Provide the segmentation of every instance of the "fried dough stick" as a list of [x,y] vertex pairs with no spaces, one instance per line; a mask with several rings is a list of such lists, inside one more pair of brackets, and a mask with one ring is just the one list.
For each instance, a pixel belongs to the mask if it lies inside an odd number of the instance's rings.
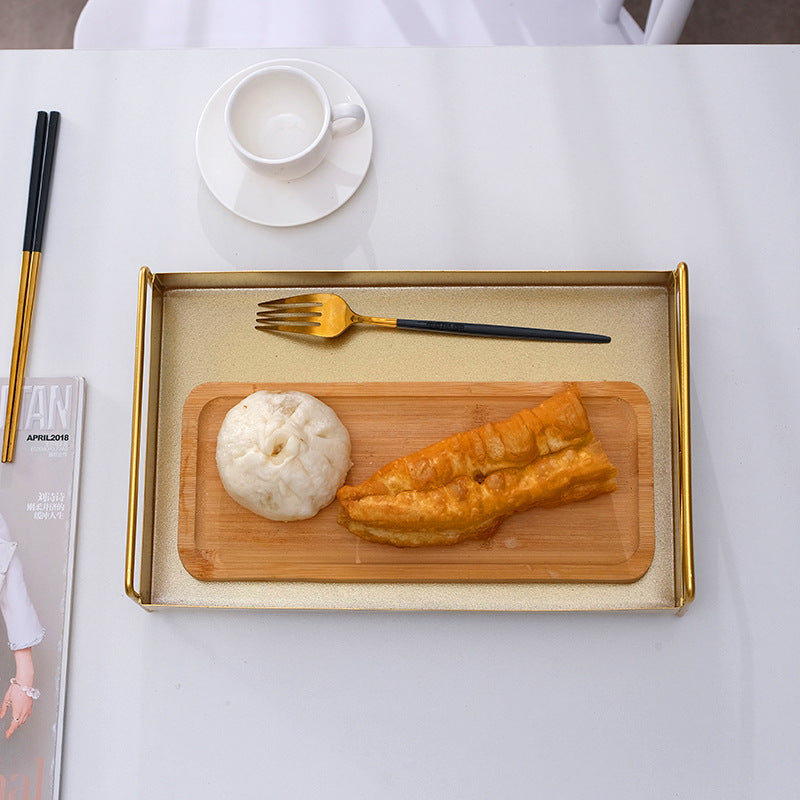
[[342,487],[338,494],[342,510],[338,522],[363,539],[403,546],[452,544],[468,538],[488,538],[508,515],[537,506],[552,506],[585,499],[616,489],[616,472],[599,443],[595,441],[582,403],[576,389],[570,388],[533,409],[526,410],[505,421],[453,436],[407,457],[391,462],[358,487]]
[[615,471],[598,441],[580,448],[568,448],[538,459],[523,467],[493,471],[481,482],[462,475],[444,486],[426,490],[412,490],[393,495],[369,495],[356,500],[342,500],[343,513],[339,521],[352,532],[368,540],[406,546],[453,544],[468,538],[482,538],[490,536],[507,516],[538,506],[553,506],[590,498],[615,489]]
[[593,438],[585,409],[576,388],[570,387],[532,409],[524,409],[505,421],[488,423],[476,429],[451,436],[410,455],[391,461],[358,486],[343,486],[339,493],[339,500],[352,500],[375,494],[395,494],[410,490],[422,490],[445,485],[461,475],[480,478],[499,469],[522,466],[541,456],[590,442]]

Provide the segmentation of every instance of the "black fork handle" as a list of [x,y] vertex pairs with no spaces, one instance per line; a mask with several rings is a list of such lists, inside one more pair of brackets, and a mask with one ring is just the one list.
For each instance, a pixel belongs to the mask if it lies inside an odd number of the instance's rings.
[[548,341],[594,343],[607,343],[611,341],[609,336],[598,334],[525,327],[468,323],[422,320],[396,319],[398,328],[454,334],[476,336]]

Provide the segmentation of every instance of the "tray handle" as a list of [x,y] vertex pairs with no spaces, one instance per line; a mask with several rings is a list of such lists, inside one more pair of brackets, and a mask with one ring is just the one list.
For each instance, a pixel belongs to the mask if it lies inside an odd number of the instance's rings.
[[694,562],[692,520],[691,478],[690,406],[689,373],[690,359],[689,340],[688,267],[682,261],[675,270],[675,277],[677,312],[677,392],[679,479],[679,526],[681,561],[681,582],[677,599],[678,613],[682,613],[695,596]]
[[134,369],[133,401],[131,435],[131,449],[125,561],[125,593],[138,604],[144,606],[141,592],[135,588],[135,561],[136,553],[141,441],[141,433],[144,381],[146,318],[148,289],[153,286],[154,278],[153,273],[146,267],[142,267],[139,274]]

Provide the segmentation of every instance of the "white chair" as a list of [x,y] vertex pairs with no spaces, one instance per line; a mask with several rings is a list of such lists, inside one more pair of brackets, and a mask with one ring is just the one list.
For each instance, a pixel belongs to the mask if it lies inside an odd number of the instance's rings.
[[502,0],[88,0],[77,22],[74,37],[75,49],[139,49],[216,47],[417,46],[652,44],[676,44],[694,0],[651,0],[644,31],[623,6],[624,0]]

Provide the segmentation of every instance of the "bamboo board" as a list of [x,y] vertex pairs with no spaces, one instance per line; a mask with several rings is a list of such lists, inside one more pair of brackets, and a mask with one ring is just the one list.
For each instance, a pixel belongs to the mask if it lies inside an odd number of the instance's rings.
[[225,413],[248,394],[261,389],[305,391],[332,407],[351,434],[353,464],[347,483],[360,483],[385,463],[452,434],[511,416],[522,408],[535,405],[564,387],[559,383],[300,383],[296,384],[208,383],[195,387],[185,402],[182,421],[178,537],[178,555],[191,576],[204,581],[260,581],[281,580],[371,582],[634,582],[644,575],[652,562],[655,544],[652,417],[648,398],[638,385],[626,382],[578,383],[593,429],[619,473],[617,490],[611,494],[553,509],[535,509],[507,518],[491,539],[441,547],[401,548],[366,542],[337,524],[338,502],[333,503],[310,520],[285,523],[266,520],[239,506],[224,490],[216,468],[216,438]]

